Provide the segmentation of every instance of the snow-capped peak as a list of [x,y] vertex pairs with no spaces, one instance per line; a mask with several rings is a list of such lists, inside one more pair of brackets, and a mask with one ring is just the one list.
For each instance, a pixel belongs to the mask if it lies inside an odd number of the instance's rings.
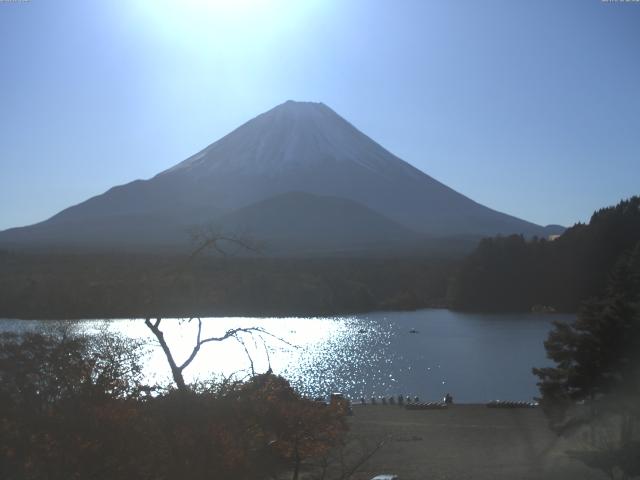
[[208,175],[221,172],[248,172],[252,174],[273,175],[291,168],[317,167],[326,162],[352,162],[371,171],[382,173],[390,162],[404,168],[409,166],[376,143],[323,103],[309,102],[300,102],[289,100],[256,117],[196,154],[163,173],[180,171],[194,175]]

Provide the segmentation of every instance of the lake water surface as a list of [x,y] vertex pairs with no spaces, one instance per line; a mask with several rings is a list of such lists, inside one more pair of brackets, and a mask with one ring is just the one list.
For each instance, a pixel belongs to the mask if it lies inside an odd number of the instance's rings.
[[[227,329],[239,327],[260,327],[286,342],[265,334],[243,335],[244,344],[234,340],[204,345],[195,361],[185,371],[185,377],[190,380],[233,375],[240,379],[251,372],[247,350],[257,373],[264,372],[271,366],[274,372],[287,378],[303,393],[316,396],[340,391],[355,399],[403,394],[419,397],[423,400],[437,400],[449,391],[458,402],[484,402],[492,399],[515,400],[530,400],[537,395],[536,379],[531,372],[531,367],[549,365],[543,345],[553,320],[572,321],[573,315],[517,314],[501,314],[497,315],[458,313],[442,309],[429,309],[411,312],[387,312],[320,318],[203,318],[203,336],[221,336]],[[131,337],[148,340],[150,351],[147,361],[147,375],[156,381],[168,382],[170,373],[165,358],[142,320],[87,320],[79,322],[79,327],[89,332],[103,328]],[[196,321],[164,319],[161,326],[179,364],[189,355],[196,333]],[[35,329],[52,323],[39,321],[25,321],[0,319],[0,331]]]

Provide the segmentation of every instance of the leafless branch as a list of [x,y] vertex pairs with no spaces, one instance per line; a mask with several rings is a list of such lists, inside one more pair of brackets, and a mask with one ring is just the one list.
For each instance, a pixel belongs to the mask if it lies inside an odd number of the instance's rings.
[[159,328],[161,319],[157,318],[155,322],[152,323],[150,318],[146,318],[145,323],[156,337],[168,361],[175,383],[179,390],[186,391],[186,385],[182,373],[182,369],[178,367],[165,339],[163,333]]
[[261,336],[260,336],[265,352],[267,358],[268,366],[268,371],[271,372],[272,370],[269,351],[266,343],[263,337]]
[[230,252],[223,248],[222,244],[229,244],[236,247],[236,253],[238,248],[252,252],[259,252],[260,248],[256,242],[250,239],[249,235],[231,234],[224,234],[211,225],[207,226],[201,226],[195,227],[190,231],[191,239],[195,246],[189,258],[190,261],[203,252],[208,249],[212,249],[222,256],[229,256]]
[[227,330],[222,336],[202,338],[202,322],[201,318],[196,317],[188,319],[190,323],[193,319],[197,320],[197,332],[194,347],[189,355],[182,364],[178,365],[164,337],[164,333],[160,329],[161,318],[157,318],[154,322],[149,318],[145,318],[145,323],[157,339],[168,361],[172,374],[174,380],[178,389],[183,391],[187,389],[184,379],[183,372],[193,361],[204,344],[214,342],[220,342],[234,337],[243,347],[249,359],[253,376],[255,373],[253,361],[244,341],[241,337],[242,334],[258,335],[263,342],[269,363],[269,369],[271,368],[269,355],[263,335],[269,336],[279,341],[295,348],[298,348],[282,338],[272,334],[261,327],[240,327]]
[[[313,478],[316,480],[325,480],[329,479],[338,480],[348,480],[358,473],[361,469],[384,445],[388,439],[388,437],[378,439],[372,446],[370,439],[354,438],[345,443],[343,443],[331,450],[325,455],[319,459],[318,463],[311,466],[314,471]],[[360,450],[360,452],[353,451]]]
[[245,352],[250,364],[250,367],[252,376],[256,375],[255,374],[254,363],[245,343],[241,336],[236,336],[235,338],[242,346]]
[[350,478],[371,458],[384,446],[386,440],[381,440],[383,441],[378,442],[375,447],[361,457],[344,473],[339,478],[339,480],[346,480]]

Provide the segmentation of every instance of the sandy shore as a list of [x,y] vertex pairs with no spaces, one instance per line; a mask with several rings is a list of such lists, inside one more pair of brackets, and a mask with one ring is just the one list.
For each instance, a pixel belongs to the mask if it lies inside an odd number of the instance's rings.
[[548,428],[541,409],[490,409],[483,405],[454,405],[446,410],[410,411],[398,406],[365,406],[355,405],[355,415],[350,419],[353,442],[370,445],[385,439],[384,445],[353,478],[357,480],[367,480],[379,473],[395,473],[403,480],[444,479],[549,479],[568,480],[575,479],[593,480],[606,478],[598,472],[568,458],[563,452],[573,447],[555,436]]

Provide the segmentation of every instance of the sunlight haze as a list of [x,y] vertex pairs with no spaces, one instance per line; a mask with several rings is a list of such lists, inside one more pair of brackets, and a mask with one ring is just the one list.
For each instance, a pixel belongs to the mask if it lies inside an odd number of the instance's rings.
[[638,192],[640,138],[635,127],[640,106],[640,67],[634,50],[640,39],[640,8],[634,5],[593,1],[387,2],[347,1],[219,0],[99,2],[64,1],[0,3],[0,37],[5,46],[0,84],[0,203],[21,207],[0,209],[0,229],[38,222],[71,205],[138,178],[148,178],[190,156],[253,117],[289,99],[324,102],[388,150],[461,193],[485,205],[539,224],[586,222],[594,209]]

